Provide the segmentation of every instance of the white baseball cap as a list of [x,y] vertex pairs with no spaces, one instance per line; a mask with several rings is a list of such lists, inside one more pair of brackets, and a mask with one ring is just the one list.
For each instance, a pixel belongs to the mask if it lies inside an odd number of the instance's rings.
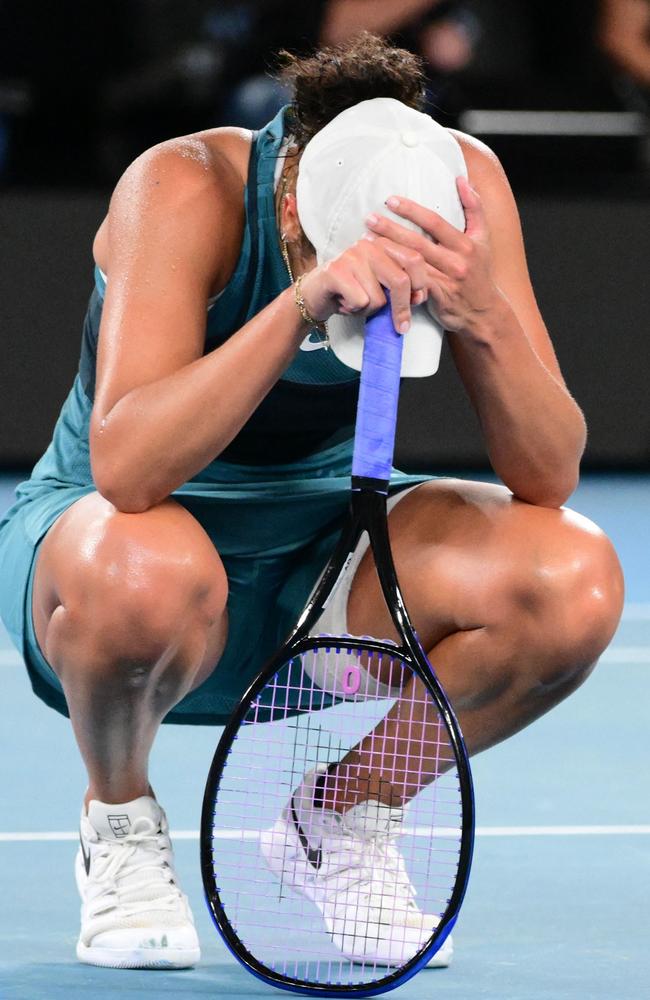
[[[457,176],[468,176],[461,148],[450,132],[428,116],[392,98],[378,98],[361,102],[341,113],[316,134],[306,146],[300,161],[297,184],[297,210],[302,229],[315,248],[319,265],[333,259],[363,236],[367,229],[364,221],[371,212],[399,219],[401,225],[418,231],[416,226],[390,212],[384,201],[392,195],[407,197],[436,212],[461,231],[465,230],[465,216],[455,183]],[[426,376],[434,373],[439,366],[443,328],[436,318],[429,302],[412,308],[412,325],[405,337],[402,366],[402,376]],[[327,324],[332,349],[345,365],[361,370],[364,330],[364,317],[332,315]]]

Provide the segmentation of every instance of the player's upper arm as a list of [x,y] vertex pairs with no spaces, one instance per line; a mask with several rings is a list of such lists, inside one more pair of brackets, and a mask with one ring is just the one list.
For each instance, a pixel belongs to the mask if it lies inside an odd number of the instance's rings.
[[543,363],[560,382],[564,384],[553,346],[535,298],[528,269],[518,209],[507,177],[496,155],[482,142],[465,134],[451,130],[461,146],[467,164],[469,181],[479,194],[488,226],[495,282],[507,298],[531,344]]
[[219,162],[201,139],[184,138],[152,148],[136,160],[120,179],[112,198],[108,218],[108,277],[99,335],[95,398],[90,429],[91,456],[96,459],[101,421],[121,399],[136,387],[156,381],[199,358],[203,353],[208,299],[213,286],[226,284],[241,237],[243,202],[241,180],[226,160]]

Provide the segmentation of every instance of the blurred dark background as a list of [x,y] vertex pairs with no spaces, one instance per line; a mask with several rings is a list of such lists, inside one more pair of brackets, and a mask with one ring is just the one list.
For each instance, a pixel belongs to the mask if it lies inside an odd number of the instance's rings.
[[[508,173],[520,207],[534,284],[568,383],[586,413],[590,434],[585,466],[643,468],[650,466],[650,413],[646,386],[650,373],[650,0],[399,0],[248,0],[114,0],[109,4],[0,0],[0,358],[0,466],[27,467],[43,452],[76,370],[82,319],[92,284],[92,240],[118,176],[139,152],[163,139],[225,124],[260,127],[288,98],[272,75],[273,53],[283,48],[306,52],[321,44],[337,44],[365,27],[423,54],[428,67],[428,108],[437,120],[476,135],[496,150]],[[447,355],[437,377],[409,381],[404,392],[398,457],[404,467],[477,467],[487,462],[476,423]]]

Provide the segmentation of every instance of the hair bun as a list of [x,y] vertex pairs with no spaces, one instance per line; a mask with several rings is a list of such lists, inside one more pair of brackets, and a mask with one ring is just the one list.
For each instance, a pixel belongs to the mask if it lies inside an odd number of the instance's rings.
[[423,110],[425,94],[425,75],[422,60],[411,52],[394,46],[381,37],[365,32],[346,45],[323,48],[306,58],[284,51],[279,54],[281,65],[279,79],[290,86],[293,94],[292,107],[292,131],[299,145],[304,146],[312,137],[341,112],[362,101],[379,97],[393,98],[418,110]]

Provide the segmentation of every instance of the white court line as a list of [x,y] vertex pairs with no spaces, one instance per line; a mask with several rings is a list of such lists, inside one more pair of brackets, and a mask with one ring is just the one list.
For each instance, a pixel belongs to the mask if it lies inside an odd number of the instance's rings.
[[[650,835],[650,824],[634,824],[632,825],[581,825],[476,827],[476,837],[544,837],[633,835]],[[23,842],[53,842],[78,841],[78,832],[54,831],[52,832],[0,832],[0,842],[10,843]],[[259,831],[232,829],[218,832],[216,839],[251,840],[259,839]],[[196,841],[200,838],[198,830],[178,830],[170,832],[172,839],[177,841],[184,840]],[[406,828],[405,834],[427,837],[432,836],[432,830],[427,827]],[[434,831],[433,835],[439,837],[458,837],[459,831],[453,828],[441,828]]]
[[600,663],[630,664],[645,663],[650,663],[650,645],[646,646],[619,646],[613,645],[606,650],[600,657]]
[[23,659],[15,650],[8,650],[0,650],[0,668],[4,667],[23,666]]
[[622,619],[624,621],[646,621],[650,620],[650,603],[636,602],[629,602],[624,605],[624,609]]
[[650,835],[650,824],[636,824],[632,825],[586,825],[564,826],[477,827],[476,832],[477,836],[498,837],[543,836],[597,836],[620,835]]

